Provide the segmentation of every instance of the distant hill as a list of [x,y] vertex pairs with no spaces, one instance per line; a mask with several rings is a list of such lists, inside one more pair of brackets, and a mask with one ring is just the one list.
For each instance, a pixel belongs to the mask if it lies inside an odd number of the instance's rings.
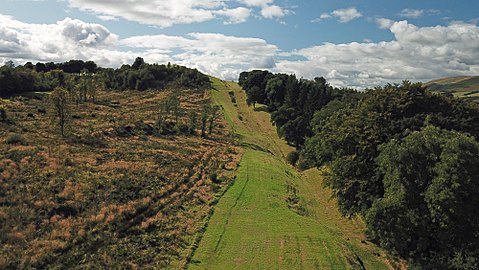
[[472,99],[479,102],[479,76],[461,76],[459,77],[452,77],[435,80],[426,83],[425,85],[429,87],[427,88],[432,91],[453,94],[454,96]]

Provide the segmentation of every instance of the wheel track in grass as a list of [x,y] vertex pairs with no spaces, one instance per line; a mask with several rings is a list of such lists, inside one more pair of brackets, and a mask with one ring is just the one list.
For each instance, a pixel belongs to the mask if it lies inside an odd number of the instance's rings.
[[[239,143],[244,149],[244,154],[237,173],[236,181],[216,206],[211,221],[194,257],[194,262],[187,267],[192,269],[354,269],[354,265],[348,263],[346,257],[353,254],[362,262],[367,269],[388,269],[384,262],[384,257],[378,258],[372,254],[379,250],[372,245],[361,244],[361,240],[365,239],[363,234],[364,224],[359,221],[352,221],[342,218],[333,202],[322,197],[332,195],[318,183],[323,181],[318,171],[299,174],[283,161],[286,154],[294,149],[277,137],[275,127],[272,126],[267,113],[254,111],[245,105],[245,94],[237,84],[212,79],[215,88],[212,92],[214,102],[221,106],[227,120]],[[286,200],[288,196],[286,186],[288,182],[295,183],[301,202],[307,209],[306,214],[302,216],[288,208]],[[236,107],[231,101],[231,90],[237,102]]]

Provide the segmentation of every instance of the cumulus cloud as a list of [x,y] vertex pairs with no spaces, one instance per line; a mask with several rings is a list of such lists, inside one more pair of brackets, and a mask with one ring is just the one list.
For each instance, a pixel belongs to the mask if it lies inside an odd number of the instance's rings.
[[288,10],[281,7],[277,5],[274,5],[274,0],[238,0],[238,3],[239,2],[246,5],[250,7],[257,7],[262,8],[260,12],[261,16],[268,19],[279,18],[283,17],[291,13],[292,12]]
[[271,6],[264,7],[261,11],[261,15],[266,18],[271,19],[275,17],[283,17],[287,14],[286,13],[281,7],[275,5],[271,5]]
[[273,3],[273,0],[239,0],[239,2],[240,2],[247,5],[247,6],[256,7],[263,7]]
[[325,13],[321,14],[319,18],[314,19],[310,22],[319,22],[324,20],[333,18],[337,18],[340,23],[346,23],[363,16],[355,7],[349,7],[351,8],[341,9],[335,10],[330,13]]
[[132,61],[137,55],[127,51],[125,52],[114,49],[118,41],[118,36],[112,33],[102,25],[88,23],[78,20],[68,18],[53,24],[30,24],[21,22],[9,16],[0,15],[0,58],[0,62],[4,62],[8,60],[12,60],[20,64],[30,61],[35,62],[40,61],[44,62],[49,61],[60,62],[75,59],[92,60],[106,66],[117,66],[123,63]]
[[447,26],[423,27],[418,27],[405,21],[394,22],[390,21],[383,21],[382,26],[389,26],[389,30],[395,35],[395,40],[387,42],[367,43],[325,44],[295,51],[291,54],[307,58],[303,61],[291,61],[285,60],[277,62],[275,70],[300,74],[305,77],[312,78],[319,74],[326,75],[332,83],[338,86],[347,85],[361,88],[384,84],[388,82],[398,82],[404,79],[408,79],[416,81],[424,81],[448,76],[478,74],[479,70],[479,27],[471,24],[455,24]]
[[384,29],[389,29],[394,23],[394,21],[386,18],[377,18],[376,21],[377,25],[378,23],[379,28]]
[[225,24],[236,24],[246,22],[248,18],[249,18],[251,14],[251,10],[247,8],[241,7],[237,7],[239,8],[231,9],[227,9],[216,11],[215,14],[216,14],[230,18],[223,23]]
[[331,13],[331,15],[338,18],[341,23],[346,23],[357,18],[362,17],[362,15],[356,8],[352,7],[351,8],[343,9],[336,10]]
[[288,14],[287,10],[273,4],[274,0],[238,0],[237,2],[246,6],[230,7],[231,0],[125,0],[107,0],[103,1],[91,0],[68,0],[69,6],[75,8],[95,14],[99,18],[103,20],[116,20],[120,18],[145,24],[154,25],[164,28],[179,24],[188,24],[204,22],[217,18],[225,17],[224,24],[234,24],[246,22],[251,14],[251,9],[246,7],[259,7],[264,18],[282,17]]
[[103,66],[117,67],[125,63],[132,63],[137,56],[143,57],[147,62],[154,63],[172,62],[196,68],[206,73],[225,79],[236,79],[241,71],[255,69],[268,69],[274,72],[293,73],[300,77],[311,78],[324,75],[332,85],[363,88],[409,79],[415,81],[424,81],[449,76],[479,74],[479,27],[473,24],[457,23],[445,26],[419,27],[406,21],[393,21],[386,19],[377,19],[378,25],[392,33],[395,38],[391,41],[337,44],[327,43],[288,52],[284,51],[260,38],[238,37],[214,33],[192,33],[182,36],[156,35],[135,36],[121,39],[102,25],[87,23],[79,20],[68,18],[53,24],[32,24],[24,23],[7,16],[0,15],[0,61],[13,60],[20,64],[30,61],[48,61],[61,62],[73,59],[92,60]]
[[215,18],[215,11],[221,11],[225,6],[225,1],[215,0],[142,0],[133,1],[129,0],[107,0],[103,1],[91,0],[68,0],[71,7],[77,8],[81,10],[90,12],[102,16],[110,16],[123,18],[127,20],[164,27],[168,27],[177,24],[187,24],[207,21]]
[[146,36],[138,36],[125,39],[120,42],[124,46],[147,49],[158,48],[179,51],[181,51],[171,56],[175,63],[183,64],[191,67],[195,67],[204,72],[227,79],[237,79],[239,73],[242,71],[256,68],[261,69],[267,69],[275,67],[274,57],[279,50],[276,46],[269,44],[264,39],[227,36],[222,34],[210,33],[191,33],[186,37],[160,35]]

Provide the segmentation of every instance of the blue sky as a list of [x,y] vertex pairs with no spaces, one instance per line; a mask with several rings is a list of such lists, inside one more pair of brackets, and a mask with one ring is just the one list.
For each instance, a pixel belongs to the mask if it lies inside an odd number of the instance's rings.
[[448,1],[444,0],[400,1],[382,1],[249,0],[69,0],[2,0],[0,4],[0,62],[11,60],[19,64],[29,61],[66,61],[70,59],[95,60],[99,65],[117,67],[124,63],[131,63],[136,56],[142,56],[148,62],[172,62],[197,68],[206,73],[226,79],[236,79],[240,71],[258,68],[275,72],[294,73],[299,77],[312,78],[316,76],[322,76],[335,86],[368,87],[409,79],[415,81],[425,81],[447,76],[466,75],[477,75],[479,71],[479,0]]

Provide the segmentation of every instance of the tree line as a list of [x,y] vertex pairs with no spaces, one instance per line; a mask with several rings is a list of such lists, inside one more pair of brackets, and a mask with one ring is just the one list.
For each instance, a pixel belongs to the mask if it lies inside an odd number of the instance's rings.
[[[118,69],[98,67],[93,61],[71,60],[64,63],[52,63],[54,62],[32,64],[30,61],[24,65],[16,66],[11,61],[0,67],[0,96],[10,96],[27,92],[42,92],[51,91],[56,87],[64,87],[68,89],[86,81],[93,81],[97,88],[101,87],[105,89],[125,90],[130,89],[140,90],[155,89],[162,89],[168,87],[175,87],[198,88],[206,89],[210,86],[209,77],[196,70],[173,64],[147,64],[141,57],[137,57],[132,65],[123,65]],[[86,98],[83,93],[82,99]]]
[[247,93],[247,102],[255,107],[257,103],[266,105],[268,110],[271,114],[271,120],[277,128],[278,134],[282,137],[290,144],[299,148],[303,146],[306,138],[312,136],[312,130],[310,124],[313,114],[334,99],[341,99],[343,96],[351,94],[353,90],[335,88],[328,85],[325,79],[321,77],[316,78],[313,80],[297,79],[295,75],[279,74],[273,74],[267,71],[255,70],[250,72],[242,72],[239,77],[239,83]]
[[[263,71],[241,73],[239,80],[252,104],[264,103],[272,113],[271,118],[278,128],[278,133],[298,149],[287,158],[300,168],[318,167],[327,168],[326,185],[332,189],[340,210],[346,216],[360,215],[365,219],[368,237],[393,254],[407,260],[412,268],[427,269],[478,269],[479,262],[479,107],[476,103],[428,91],[422,84],[405,81],[400,84],[390,84],[361,92],[330,87],[321,77],[312,81],[295,79],[293,75],[273,74]],[[285,98],[274,104],[275,97],[281,97],[283,92]]]

